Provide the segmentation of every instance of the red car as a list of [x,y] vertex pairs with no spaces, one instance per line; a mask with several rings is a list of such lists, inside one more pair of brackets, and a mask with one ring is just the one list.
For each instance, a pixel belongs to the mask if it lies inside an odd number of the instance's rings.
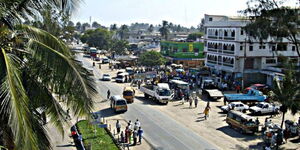
[[249,89],[255,89],[260,91],[264,93],[265,94],[266,94],[270,91],[270,87],[268,85],[264,84],[255,84],[251,85],[251,86],[244,89],[243,93],[247,93]]

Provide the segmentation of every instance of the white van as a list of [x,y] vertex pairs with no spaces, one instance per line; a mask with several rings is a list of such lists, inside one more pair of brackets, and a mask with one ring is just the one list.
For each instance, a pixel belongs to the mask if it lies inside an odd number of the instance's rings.
[[127,110],[128,109],[126,100],[119,95],[115,95],[110,97],[110,103],[111,101],[110,106],[113,110],[114,109],[115,112],[126,112]]
[[129,74],[125,72],[123,73],[118,74],[116,78],[115,79],[116,82],[120,83],[124,83],[125,81],[126,76],[128,80],[128,78]]

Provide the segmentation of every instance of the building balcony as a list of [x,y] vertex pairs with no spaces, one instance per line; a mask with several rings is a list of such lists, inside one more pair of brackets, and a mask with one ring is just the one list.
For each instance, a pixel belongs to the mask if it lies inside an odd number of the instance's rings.
[[228,54],[234,54],[234,51],[230,50],[223,50],[223,53]]
[[211,39],[218,39],[218,36],[212,35],[208,35],[207,37]]
[[212,52],[218,52],[218,49],[210,48],[208,48],[207,51]]
[[235,37],[224,37],[225,40],[235,40]]
[[211,60],[207,60],[207,62],[213,64],[217,64],[217,61]]
[[223,62],[223,66],[232,67],[234,66],[234,64],[228,63]]

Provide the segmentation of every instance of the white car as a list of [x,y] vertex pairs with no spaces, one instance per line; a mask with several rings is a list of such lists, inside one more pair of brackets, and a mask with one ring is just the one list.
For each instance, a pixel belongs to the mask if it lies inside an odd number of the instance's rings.
[[111,79],[110,75],[108,74],[103,74],[102,79],[104,81],[110,81]]
[[252,114],[256,114],[260,115],[262,114],[277,113],[279,112],[280,108],[279,106],[274,106],[276,105],[265,102],[260,102],[255,106],[250,107],[250,109],[249,109]]
[[241,102],[233,102],[231,103],[226,106],[222,106],[221,109],[223,112],[227,112],[231,110],[233,110],[245,112],[249,109],[249,106]]

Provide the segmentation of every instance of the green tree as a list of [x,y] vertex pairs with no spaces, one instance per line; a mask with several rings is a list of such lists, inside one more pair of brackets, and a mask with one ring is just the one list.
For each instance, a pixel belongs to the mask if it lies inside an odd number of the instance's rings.
[[148,30],[148,32],[152,33],[154,30],[154,26],[151,24],[147,30]]
[[109,47],[110,42],[111,38],[111,34],[107,29],[100,28],[93,30],[89,30],[85,31],[83,35],[80,37],[81,41],[88,44],[89,46],[96,47],[100,49],[108,49]]
[[96,92],[94,82],[87,74],[88,71],[85,69],[76,61],[66,45],[58,38],[43,30],[27,25],[22,24],[23,21],[29,21],[28,17],[36,18],[36,16],[42,16],[42,8],[49,6],[68,12],[71,8],[76,7],[76,1],[70,0],[56,1],[48,0],[30,1],[9,0],[5,1],[1,1],[1,5],[6,7],[1,7],[0,36],[0,79],[0,144],[9,149],[27,150],[52,149],[47,132],[43,124],[43,116],[49,117],[50,122],[58,128],[62,134],[64,131],[63,127],[65,123],[66,113],[60,102],[66,105],[73,112],[75,116],[89,115],[92,111],[93,105],[92,97]]
[[151,67],[165,64],[166,60],[165,59],[161,54],[161,53],[154,51],[147,51],[140,55],[139,59],[138,60],[139,64],[146,66],[150,66]]
[[290,41],[294,45],[299,57],[300,55],[300,41],[298,37],[300,33],[299,27],[300,25],[299,13],[300,11],[299,7],[294,8],[281,5],[286,1],[282,0],[274,1],[276,0],[251,0],[247,3],[249,7],[245,10],[241,12],[250,17],[251,22],[245,28],[246,32],[251,35],[258,38],[262,41],[267,39],[270,37],[275,38],[276,41],[281,41],[285,38]]
[[285,64],[285,68],[287,69],[284,76],[283,81],[274,80],[274,85],[275,85],[273,90],[270,94],[270,95],[274,101],[278,101],[282,106],[281,105],[282,118],[281,127],[282,129],[285,118],[285,115],[289,109],[294,116],[300,109],[300,85],[296,78],[297,78],[294,65],[293,65],[286,63]]
[[117,32],[117,33],[120,37],[121,40],[123,40],[128,37],[129,29],[127,25],[122,25]]
[[159,30],[160,33],[162,37],[166,40],[168,40],[168,35],[170,31],[169,32],[169,27],[168,22],[164,20],[162,23],[162,26]]
[[94,21],[92,24],[92,27],[97,29],[98,28],[102,27],[101,26],[98,22]]
[[188,35],[187,40],[190,41],[196,41],[198,37],[199,38],[200,38],[204,36],[204,33],[200,32],[195,32],[197,33],[192,33]]
[[81,30],[84,31],[85,31],[89,28],[91,27],[89,23],[83,23],[81,26]]
[[118,28],[117,29],[117,24],[112,24],[110,27],[111,32],[112,31],[116,31]]
[[77,32],[78,31],[81,31],[82,27],[80,22],[77,22],[75,27],[76,27]]
[[129,47],[129,43],[125,40],[114,40],[111,42],[111,46],[110,51],[111,51],[116,54],[121,55],[127,54],[126,53],[126,51]]

